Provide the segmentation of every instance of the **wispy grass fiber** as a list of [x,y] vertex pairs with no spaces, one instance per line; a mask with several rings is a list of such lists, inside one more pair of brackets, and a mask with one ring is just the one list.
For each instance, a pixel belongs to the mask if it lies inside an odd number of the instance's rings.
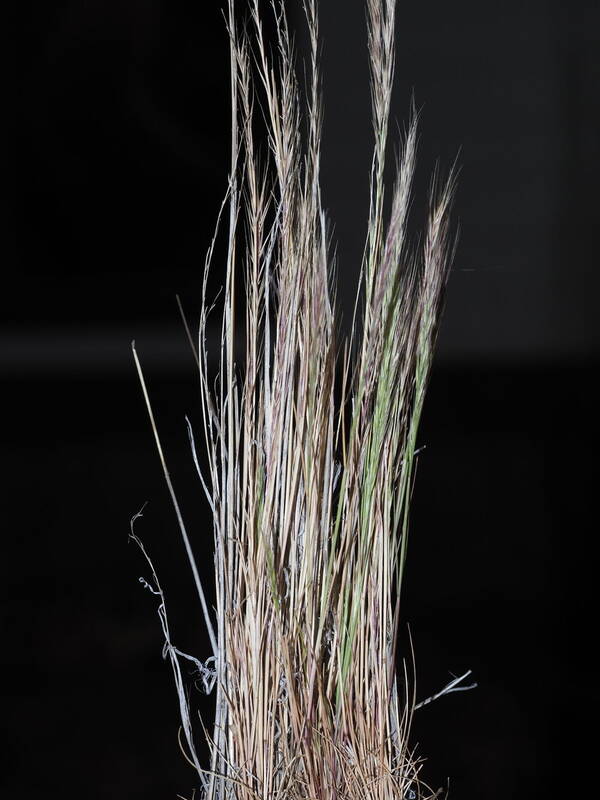
[[[249,0],[242,26],[232,0],[226,12],[231,55],[232,167],[220,222],[229,215],[219,371],[216,383],[209,377],[207,277],[212,264],[216,237],[207,256],[197,355],[201,385],[203,429],[209,467],[203,483],[214,519],[215,614],[209,611],[184,525],[178,512],[214,652],[209,665],[195,662],[209,687],[214,682],[217,703],[212,731],[207,731],[211,762],[200,767],[176,648],[170,643],[162,593],[155,576],[167,646],[178,684],[186,751],[199,776],[201,798],[225,800],[387,800],[432,796],[419,778],[420,762],[408,743],[415,701],[405,661],[397,658],[401,584],[405,562],[417,432],[430,369],[450,256],[449,215],[454,179],[432,181],[429,210],[422,241],[411,245],[406,233],[416,148],[416,115],[412,113],[395,168],[396,175],[386,203],[384,182],[394,63],[395,0],[366,0],[374,141],[368,228],[351,340],[338,342],[333,270],[319,180],[321,115],[316,0],[303,2],[311,51],[304,79],[300,83],[283,2],[275,0],[267,12],[273,15],[277,46],[268,48],[260,0]],[[266,125],[269,149],[259,152],[256,130]]]

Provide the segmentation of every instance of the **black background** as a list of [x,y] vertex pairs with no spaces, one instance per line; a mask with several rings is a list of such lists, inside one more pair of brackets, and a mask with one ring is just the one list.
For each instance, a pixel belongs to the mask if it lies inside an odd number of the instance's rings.
[[[15,258],[4,271],[0,362],[3,404],[3,725],[6,735],[3,797],[136,798],[190,797],[195,777],[177,750],[177,704],[152,597],[136,581],[147,571],[127,538],[130,516],[150,500],[137,530],[154,556],[167,595],[178,647],[206,658],[208,646],[135,375],[129,345],[134,337],[145,366],[166,451],[199,559],[211,574],[211,531],[188,451],[183,414],[199,422],[198,390],[173,296],[178,291],[192,319],[196,321],[204,257],[225,185],[229,149],[228,47],[219,3],[147,0],[75,0],[69,3],[24,4],[16,51],[18,73],[12,230]],[[587,795],[596,786],[593,744],[597,682],[593,657],[595,580],[593,479],[599,328],[597,321],[598,15],[590,2],[435,2],[399,5],[395,117],[403,124],[413,91],[422,116],[416,214],[437,155],[447,168],[460,148],[461,179],[454,214],[462,229],[421,434],[422,453],[415,492],[404,611],[416,647],[419,697],[430,695],[457,673],[473,668],[479,689],[443,699],[416,714],[414,736],[427,760],[423,773],[436,787],[450,778],[451,796],[462,800]],[[343,306],[348,314],[364,233],[370,141],[363,3],[321,0],[325,93],[323,194],[335,229]]]

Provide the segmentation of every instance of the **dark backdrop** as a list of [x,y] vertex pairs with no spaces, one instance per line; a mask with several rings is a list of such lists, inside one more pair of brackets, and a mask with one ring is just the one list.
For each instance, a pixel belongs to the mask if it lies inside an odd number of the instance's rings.
[[[68,3],[25,3],[17,43],[18,94],[10,227],[15,257],[4,270],[0,362],[3,404],[3,713],[6,765],[0,773],[5,797],[159,798],[191,795],[193,775],[178,751],[176,700],[152,598],[136,581],[146,570],[127,538],[130,516],[150,500],[138,529],[154,557],[168,596],[178,646],[205,658],[209,652],[135,376],[128,344],[134,337],[145,366],[172,471],[200,560],[211,573],[211,534],[188,452],[183,415],[199,420],[197,385],[174,299],[176,291],[196,321],[204,255],[225,184],[228,154],[228,51],[219,2],[74,0]],[[428,760],[424,772],[437,787],[450,777],[451,796],[462,800],[567,796],[593,787],[593,703],[599,693],[591,653],[595,588],[593,470],[598,355],[596,226],[599,19],[592,2],[437,2],[399,5],[395,115],[402,125],[413,93],[422,113],[417,213],[436,156],[448,167],[460,149],[461,177],[455,212],[461,233],[420,439],[427,447],[421,458],[415,494],[404,612],[415,642],[420,696],[430,695],[460,671],[473,668],[479,689],[445,698],[416,714],[415,737]],[[370,141],[363,2],[321,2],[325,95],[324,196],[334,226],[343,299],[348,310],[364,235]]]

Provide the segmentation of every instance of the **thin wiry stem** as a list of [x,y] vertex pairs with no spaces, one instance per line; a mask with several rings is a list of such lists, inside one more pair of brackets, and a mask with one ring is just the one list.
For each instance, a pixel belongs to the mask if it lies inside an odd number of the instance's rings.
[[[412,248],[406,234],[416,150],[416,116],[414,110],[400,151],[387,215],[385,209],[386,154],[394,67],[395,0],[366,0],[374,140],[368,229],[355,312],[362,304],[362,317],[353,321],[351,342],[343,343],[344,360],[338,376],[335,303],[328,232],[320,193],[321,113],[316,0],[303,0],[310,51],[305,85],[297,79],[292,38],[282,0],[270,1],[275,34],[273,51],[267,45],[261,1],[249,0],[249,20],[244,28],[238,24],[234,0],[228,0],[226,17],[230,43],[232,131],[231,166],[227,196],[229,215],[219,371],[213,388],[207,351],[209,304],[204,281],[197,355],[208,471],[202,482],[214,517],[216,626],[204,611],[215,656],[217,694],[210,769],[201,771],[203,798],[386,800],[433,795],[420,779],[421,762],[407,742],[415,700],[405,665],[398,671],[397,650],[401,585],[408,533],[408,512],[416,465],[416,440],[450,261],[449,214],[455,178],[440,186],[435,178],[423,247]],[[258,121],[267,127],[268,152],[260,152],[255,132]],[[238,324],[238,274],[244,278],[243,325]],[[236,343],[243,343],[241,364],[236,363]],[[214,257],[214,238],[206,262],[207,273]],[[195,463],[199,467],[192,432],[188,422]]]

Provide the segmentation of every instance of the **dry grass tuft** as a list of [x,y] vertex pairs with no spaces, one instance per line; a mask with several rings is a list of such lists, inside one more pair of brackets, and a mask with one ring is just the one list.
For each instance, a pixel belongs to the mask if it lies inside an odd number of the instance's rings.
[[[408,246],[406,225],[415,160],[416,122],[414,112],[401,147],[388,214],[384,213],[384,177],[394,59],[394,0],[367,0],[374,138],[369,222],[357,309],[351,342],[345,344],[338,376],[336,321],[328,238],[319,185],[321,121],[316,0],[304,0],[311,52],[305,91],[298,81],[290,32],[281,0],[272,3],[277,40],[274,54],[269,51],[258,0],[251,0],[248,24],[240,26],[231,0],[227,14],[231,53],[232,165],[227,196],[229,230],[219,375],[214,387],[208,377],[207,322],[210,311],[205,282],[197,353],[202,392],[203,425],[209,465],[205,488],[214,518],[216,620],[207,609],[197,570],[195,574],[213,647],[216,708],[209,767],[202,769],[195,753],[187,703],[175,665],[189,758],[199,773],[204,798],[312,800],[379,800],[432,796],[419,780],[420,762],[408,745],[413,702],[405,664],[398,676],[396,657],[400,594],[408,531],[408,510],[415,465],[416,436],[426,388],[449,261],[449,211],[454,183],[433,181],[429,213],[421,246]],[[243,271],[245,322],[236,331],[236,277]],[[258,156],[255,121],[267,123],[269,151]],[[244,342],[243,368],[234,361],[237,342]],[[167,640],[169,657],[177,666],[180,654]],[[207,274],[213,257],[214,241],[205,264]]]

